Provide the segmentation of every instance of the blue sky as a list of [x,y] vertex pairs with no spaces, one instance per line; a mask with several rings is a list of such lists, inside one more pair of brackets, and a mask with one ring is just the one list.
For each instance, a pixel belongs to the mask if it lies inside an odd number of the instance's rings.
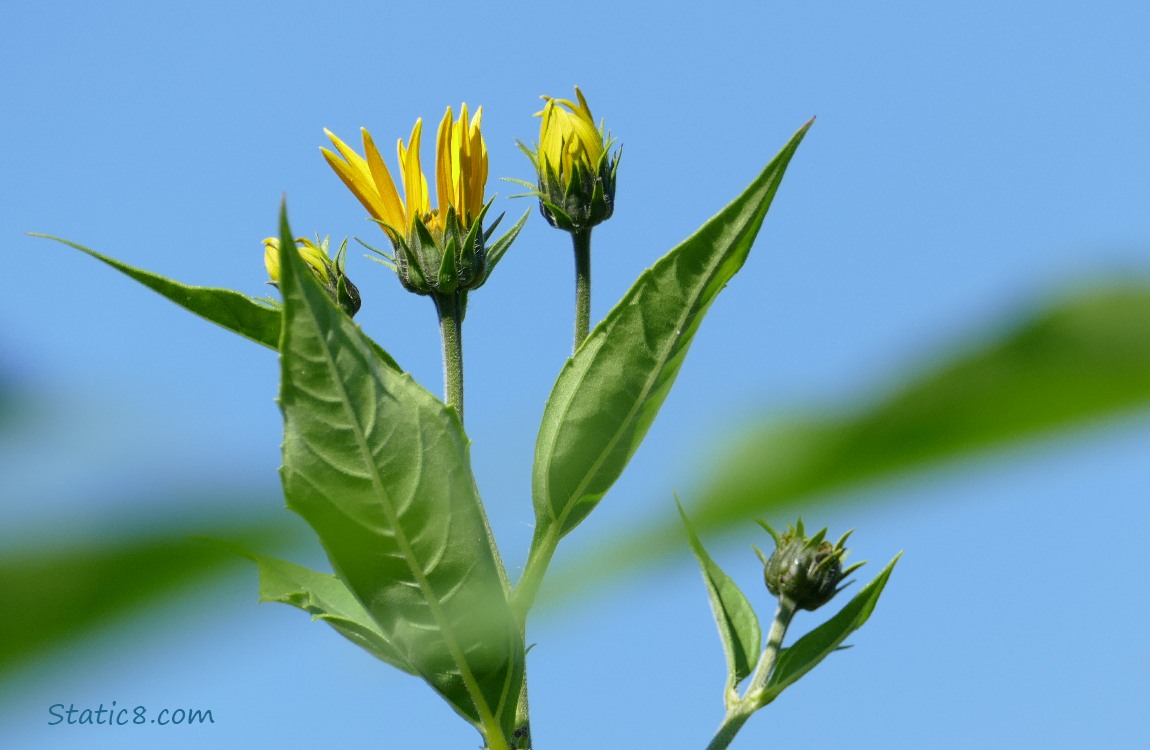
[[[739,192],[806,119],[819,118],[796,156],[749,262],[715,305],[648,440],[598,512],[561,549],[559,563],[574,564],[613,529],[654,513],[672,514],[671,491],[689,494],[734,423],[849,400],[938,355],[945,341],[1088,278],[1150,273],[1150,101],[1146,96],[1150,10],[1144,3],[950,5],[895,2],[853,6],[827,2],[580,6],[354,3],[79,4],[10,2],[0,12],[0,237],[0,369],[51,410],[20,442],[0,444],[5,544],[32,527],[48,542],[187,512],[155,488],[250,487],[255,502],[279,503],[275,354],[202,322],[76,252],[23,235],[27,230],[57,234],[182,281],[264,294],[261,239],[272,232],[282,194],[296,232],[383,239],[318,155],[325,125],[350,141],[366,125],[384,150],[420,116],[434,125],[447,105],[482,105],[492,176],[531,177],[514,141],[535,139],[540,93],[566,97],[577,83],[624,146],[616,216],[595,232],[593,319],[606,313],[639,272]],[[748,725],[734,747],[779,746],[808,735],[861,748],[1134,747],[1149,742],[1150,650],[1140,572],[1147,568],[1150,421],[1146,413],[885,487],[807,520],[855,532],[855,556],[879,563],[907,550],[873,620],[852,642]],[[476,736],[417,681],[383,668],[295,610],[256,603],[254,573],[100,634],[97,644],[25,672],[19,694],[0,696],[0,745],[37,748],[301,746],[325,742],[474,747]],[[537,747],[704,747],[721,716],[722,657],[695,564],[687,559],[537,619],[530,668]],[[465,327],[469,425],[477,476],[510,567],[521,565],[530,533],[529,469],[538,416],[570,343],[571,258],[567,240],[534,214],[498,273],[472,298]],[[429,302],[404,293],[387,270],[352,253],[350,272],[365,298],[358,321],[431,391],[442,388],[435,318]],[[213,728],[125,730],[47,727],[52,703],[210,707]],[[715,555],[751,591],[758,573],[749,533]],[[497,209],[515,216],[530,207],[513,185],[492,180]]]

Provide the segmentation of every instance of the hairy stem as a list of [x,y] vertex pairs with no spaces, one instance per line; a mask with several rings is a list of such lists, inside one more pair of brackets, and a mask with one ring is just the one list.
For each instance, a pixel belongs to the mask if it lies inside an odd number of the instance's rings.
[[445,403],[456,410],[462,423],[464,415],[464,395],[462,341],[462,323],[465,306],[465,292],[456,292],[443,294],[433,293],[432,297],[435,303],[438,315],[442,342],[444,370]]
[[575,258],[576,284],[576,300],[574,350],[578,349],[588,335],[590,318],[591,278],[591,262],[590,258],[591,240],[591,229],[587,228],[572,232]]

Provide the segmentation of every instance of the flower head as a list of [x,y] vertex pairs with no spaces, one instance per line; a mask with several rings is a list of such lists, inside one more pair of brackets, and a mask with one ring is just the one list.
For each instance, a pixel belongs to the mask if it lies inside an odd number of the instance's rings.
[[578,231],[589,228],[609,218],[613,213],[619,152],[609,155],[613,139],[607,134],[603,125],[596,126],[588,104],[580,89],[575,87],[577,102],[544,96],[545,107],[535,115],[541,118],[539,142],[534,152],[521,145],[535,166],[537,174],[536,193],[540,200],[540,210],[551,225],[569,231]]
[[403,199],[368,131],[362,128],[364,156],[358,154],[330,131],[325,130],[338,153],[321,149],[327,162],[385,232],[393,246],[394,254],[383,253],[407,289],[422,294],[446,293],[477,288],[485,282],[499,257],[515,236],[510,232],[498,241],[490,253],[484,245],[495,225],[484,232],[481,222],[490,204],[483,201],[488,171],[488,154],[481,132],[482,107],[478,108],[471,120],[465,103],[457,120],[449,106],[438,128],[436,150],[436,207],[431,207],[428,183],[420,163],[422,120],[417,120],[406,145],[401,139],[397,144]]

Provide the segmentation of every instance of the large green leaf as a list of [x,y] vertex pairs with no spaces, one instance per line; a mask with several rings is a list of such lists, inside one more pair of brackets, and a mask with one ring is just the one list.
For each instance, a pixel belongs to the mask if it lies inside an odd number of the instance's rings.
[[646,433],[674,381],[696,331],[714,298],[743,264],[791,158],[808,129],[807,122],[742,194],[643,274],[564,366],[547,402],[537,443],[533,479],[537,540],[565,535],[587,516],[619,476]]
[[402,658],[489,738],[497,730],[508,738],[514,730],[514,711],[524,677],[524,648],[520,631],[506,600],[507,584],[471,472],[467,440],[457,415],[414,381],[381,360],[368,337],[326,297],[293,251],[286,216],[281,223],[281,289],[284,296],[281,403],[285,422],[283,480],[288,506],[302,516],[318,534],[336,573],[361,602]]
[[414,674],[413,669],[381,630],[379,626],[343,581],[332,575],[317,572],[289,562],[264,556],[252,556],[259,568],[261,601],[286,603],[307,612],[315,619],[323,620],[353,643],[399,669]]
[[[1091,287],[1052,301],[1034,312],[975,335],[962,335],[931,368],[878,395],[856,399],[864,405],[780,425],[764,416],[762,427],[724,448],[724,458],[714,466],[689,505],[697,531],[714,534],[745,527],[754,518],[791,511],[801,504],[805,514],[814,503],[840,501],[850,491],[975,454],[1030,440],[1150,405],[1150,285],[1132,281]],[[678,524],[661,509],[656,518],[646,520],[607,543],[575,571],[560,571],[554,588],[566,592],[639,565],[650,565],[683,548]]]
[[831,653],[840,648],[844,640],[868,620],[898,559],[897,555],[883,570],[842,608],[835,616],[802,637],[792,646],[781,650],[776,664],[761,696],[759,705],[765,705],[808,672]]
[[729,701],[738,699],[737,686],[754,671],[762,647],[761,628],[755,611],[746,597],[731,578],[723,571],[707,552],[693,528],[682,506],[678,503],[678,509],[687,532],[690,545],[701,566],[713,614],[717,623],[727,662],[728,676],[725,695]]

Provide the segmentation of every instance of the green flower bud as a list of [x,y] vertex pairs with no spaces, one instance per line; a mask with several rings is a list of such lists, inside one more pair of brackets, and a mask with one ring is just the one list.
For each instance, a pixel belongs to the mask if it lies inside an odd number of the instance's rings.
[[855,564],[844,570],[843,565],[847,552],[844,544],[850,534],[849,530],[835,545],[825,539],[826,527],[808,539],[800,518],[795,527],[788,526],[785,532],[778,534],[763,521],[758,522],[772,537],[777,547],[768,558],[755,548],[764,566],[764,578],[768,591],[777,598],[789,600],[796,608],[813,611],[830,601],[844,586],[840,585],[845,578],[860,567],[862,563]]

